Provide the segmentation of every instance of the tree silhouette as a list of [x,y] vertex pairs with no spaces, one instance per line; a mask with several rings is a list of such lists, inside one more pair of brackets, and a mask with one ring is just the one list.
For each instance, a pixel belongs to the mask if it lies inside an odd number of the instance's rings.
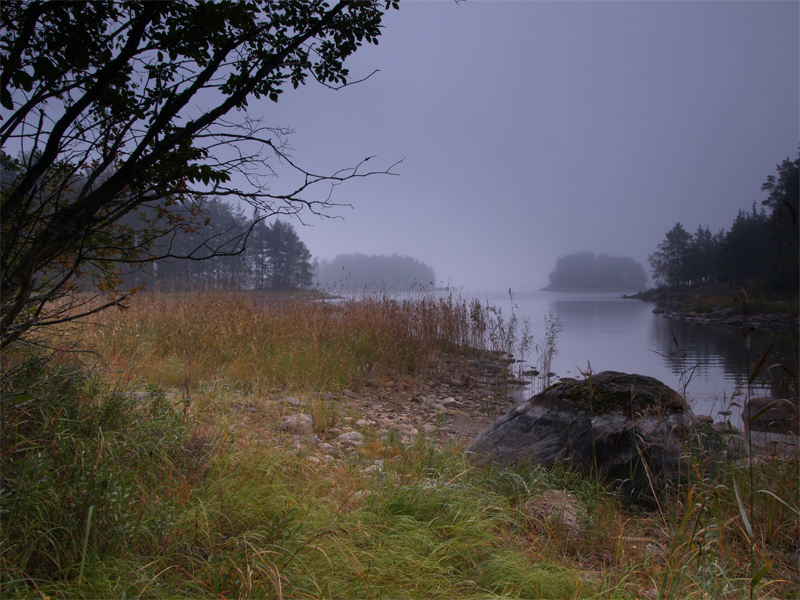
[[[270,127],[248,112],[251,102],[264,98],[277,102],[287,85],[296,88],[310,78],[330,87],[347,85],[351,79],[343,62],[363,44],[377,43],[384,11],[398,5],[392,0],[352,0],[330,4],[303,0],[222,2],[157,1],[147,2],[45,2],[6,0],[0,4],[0,47],[3,59],[0,74],[0,102],[9,114],[0,124],[0,160],[4,175],[0,189],[2,205],[0,345],[4,347],[36,328],[72,319],[121,302],[119,265],[147,264],[165,256],[152,253],[156,239],[193,233],[202,221],[202,198],[240,198],[259,210],[262,217],[307,211],[325,215],[336,205],[329,194],[309,195],[313,186],[367,176],[361,164],[326,175],[300,168],[286,152],[287,129]],[[266,184],[278,162],[299,174],[295,188],[273,193]],[[108,295],[100,306],[89,308],[74,295],[89,278],[95,289]],[[141,214],[135,225],[120,220],[133,211]],[[155,230],[149,214],[167,225],[164,231]],[[243,114],[237,122],[228,115]]]

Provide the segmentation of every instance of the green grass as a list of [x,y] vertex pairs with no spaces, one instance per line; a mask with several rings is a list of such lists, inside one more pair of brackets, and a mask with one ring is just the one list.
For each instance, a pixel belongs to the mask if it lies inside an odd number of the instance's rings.
[[[656,513],[626,510],[611,486],[563,469],[477,467],[464,459],[462,443],[436,443],[429,437],[406,438],[365,429],[363,446],[334,460],[320,462],[314,445],[278,428],[288,406],[274,398],[291,389],[315,420],[314,433],[329,442],[353,413],[337,399],[324,400],[312,392],[360,386],[370,378],[425,380],[429,354],[465,351],[485,333],[470,328],[470,307],[457,301],[423,299],[415,306],[375,298],[363,304],[255,304],[252,299],[211,295],[158,301],[142,297],[127,313],[105,313],[98,327],[82,337],[108,358],[107,371],[88,371],[66,353],[43,360],[19,350],[3,354],[0,472],[0,597],[11,598],[738,598],[794,598],[800,583],[793,557],[800,535],[798,460],[743,460],[712,464],[701,432],[692,448],[694,469],[681,489],[672,490]],[[566,498],[574,506],[573,527],[553,500]],[[366,469],[381,460],[384,469]]]

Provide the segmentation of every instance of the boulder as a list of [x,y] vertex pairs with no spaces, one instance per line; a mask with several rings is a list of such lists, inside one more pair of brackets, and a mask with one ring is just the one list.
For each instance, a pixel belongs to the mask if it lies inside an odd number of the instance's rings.
[[751,398],[744,404],[743,419],[747,431],[762,432],[800,435],[800,407],[797,400],[764,398]]
[[569,468],[589,472],[617,484],[627,502],[655,509],[668,483],[688,472],[685,455],[689,432],[698,425],[697,419],[679,394],[653,377],[606,371],[581,380],[564,380],[551,386],[488,426],[470,442],[466,450],[470,457],[480,462],[490,461],[511,466],[540,464],[549,468],[561,462]]

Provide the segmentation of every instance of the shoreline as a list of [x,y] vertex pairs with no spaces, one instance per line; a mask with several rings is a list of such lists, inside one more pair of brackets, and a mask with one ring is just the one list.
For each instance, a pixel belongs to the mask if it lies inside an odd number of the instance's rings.
[[704,312],[692,310],[685,305],[695,300],[700,296],[680,298],[663,298],[664,293],[654,290],[650,290],[631,295],[624,294],[621,298],[639,300],[656,304],[652,312],[667,319],[695,322],[753,331],[773,331],[800,332],[800,317],[790,318],[786,312],[754,312],[746,316],[739,310],[732,308],[724,308],[718,304],[711,310]]

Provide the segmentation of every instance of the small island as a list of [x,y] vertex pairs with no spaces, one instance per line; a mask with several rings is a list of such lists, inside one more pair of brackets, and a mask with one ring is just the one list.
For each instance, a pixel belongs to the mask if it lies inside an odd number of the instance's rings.
[[642,265],[629,257],[610,256],[605,254],[596,255],[590,252],[583,252],[563,256],[558,258],[554,269],[549,275],[549,284],[542,289],[546,291],[578,291],[582,292],[597,291],[628,291],[644,289],[647,283],[647,275]]

